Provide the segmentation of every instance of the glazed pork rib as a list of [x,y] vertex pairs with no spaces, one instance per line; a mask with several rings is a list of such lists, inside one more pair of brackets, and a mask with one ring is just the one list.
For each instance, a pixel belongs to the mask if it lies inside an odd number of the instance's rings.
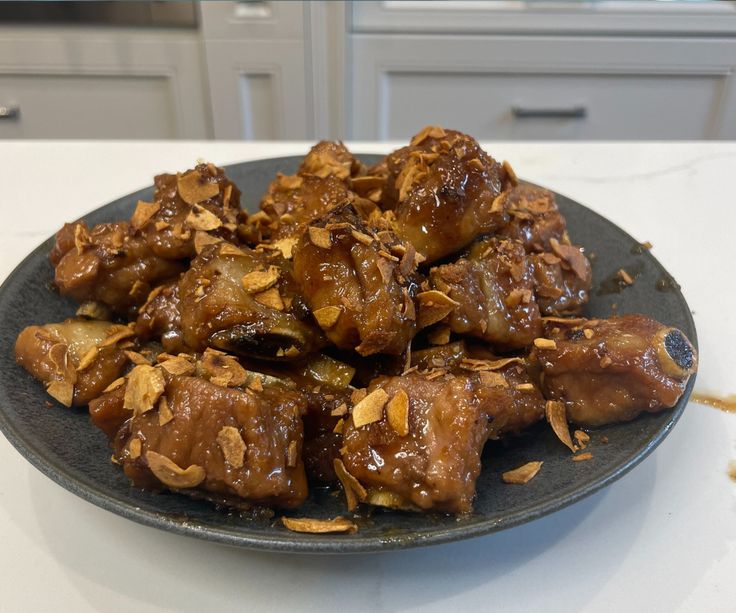
[[138,365],[132,370],[121,387],[95,403],[92,413],[98,424],[104,427],[126,410],[129,416],[115,437],[116,458],[136,486],[156,489],[165,488],[205,497],[233,506],[262,505],[284,508],[295,508],[306,498],[307,487],[302,458],[303,430],[301,416],[305,409],[305,399],[299,392],[284,385],[255,382],[232,356],[209,350],[200,360],[189,360],[182,357],[172,358],[155,366]]
[[551,342],[535,348],[532,357],[542,368],[544,393],[549,398],[566,403],[568,420],[582,426],[597,426],[634,419],[642,412],[656,412],[673,406],[681,396],[689,378],[697,368],[697,356],[694,348],[682,332],[642,315],[628,315],[605,320],[582,320],[570,325],[557,321],[547,324],[547,336]]
[[[384,506],[461,513],[470,511],[475,493],[475,482],[481,469],[480,454],[488,436],[488,420],[477,397],[480,379],[477,375],[456,376],[447,374],[432,380],[417,372],[402,376],[375,379],[367,389],[367,396],[353,408],[352,416],[346,421],[341,459],[346,471],[364,487],[365,494],[358,489],[359,499]],[[380,404],[379,418],[367,424],[362,416],[367,406]]]
[[130,345],[134,332],[130,327],[102,321],[74,318],[58,323],[26,327],[16,339],[15,352],[17,362],[36,378],[46,384],[49,394],[66,406],[81,406],[100,395],[106,387],[120,375],[128,361],[123,346]]
[[535,295],[541,312],[545,315],[557,316],[562,315],[575,315],[580,313],[584,305],[588,302],[590,289],[592,284],[592,272],[590,264],[581,247],[560,243],[552,238],[553,252],[533,253],[528,256],[533,271]]
[[445,130],[436,126],[429,126],[413,137],[411,144],[390,154],[386,160],[387,175],[381,204],[394,212],[396,233],[403,239],[411,243],[430,263],[460,250],[478,236],[495,232],[506,224],[510,218],[497,198],[512,182],[505,168],[482,150],[475,139],[459,132]]
[[400,354],[404,352],[416,332],[416,317],[414,299],[418,286],[416,274],[417,259],[415,250],[387,230],[381,230],[364,222],[350,205],[344,205],[309,226],[302,235],[294,251],[293,273],[301,294],[330,341],[340,348],[354,350],[363,356],[379,353]]
[[274,252],[258,252],[244,246],[239,248],[229,243],[221,242],[206,247],[179,281],[179,301],[187,307],[181,310],[182,338],[186,346],[198,351],[213,347],[249,357],[278,360],[291,360],[308,354],[323,345],[323,337],[302,301],[291,275],[291,264]]
[[197,241],[235,238],[240,192],[227,178],[222,170],[211,164],[200,164],[196,168],[179,175],[158,175],[155,180],[155,197],[152,203],[138,202],[130,221],[100,224],[90,229],[84,221],[66,225],[57,233],[55,245],[49,258],[55,269],[55,282],[62,295],[68,295],[81,302],[91,300],[104,303],[117,314],[134,318],[138,307],[144,303],[152,290],[161,283],[175,278],[186,269],[186,260],[195,257]]
[[552,250],[550,240],[563,241],[566,233],[566,222],[556,203],[554,194],[546,189],[528,184],[520,183],[503,192],[500,199],[510,220],[496,232],[497,236],[521,241],[527,253],[538,252],[547,252]]
[[472,336],[486,341],[496,347],[507,350],[527,347],[541,334],[542,326],[539,309],[535,300],[533,272],[521,242],[492,238],[475,242],[465,256],[452,263],[432,268],[429,277],[431,287],[444,293],[457,304],[443,320],[455,334]]
[[153,253],[160,257],[168,259],[191,259],[197,254],[196,241],[199,233],[232,241],[235,237],[240,210],[240,191],[225,174],[222,169],[212,164],[202,163],[183,173],[158,175],[154,181],[155,190],[153,203],[139,203],[131,221],[133,228],[143,237]]
[[354,180],[360,183],[360,175],[366,171],[341,142],[323,141],[313,147],[306,156],[295,175],[278,174],[269,186],[260,203],[260,211],[251,217],[240,228],[241,235],[248,244],[270,243],[276,245],[293,243],[307,225],[338,207],[350,203],[360,215],[367,219],[377,208],[376,204],[354,192]]
[[517,358],[500,360],[465,359],[454,371],[439,369],[409,372],[401,376],[377,378],[354,398],[351,414],[345,420],[338,478],[342,469],[349,474],[341,478],[344,489],[352,489],[358,500],[381,506],[459,513],[470,511],[475,493],[475,481],[480,471],[480,455],[486,440],[521,430],[543,418],[545,401],[527,373],[523,360]]
[[56,243],[50,257],[55,273],[54,281],[61,294],[71,297],[80,302],[95,301],[103,303],[115,313],[123,316],[134,317],[137,307],[143,303],[152,289],[166,280],[177,277],[186,267],[181,261],[162,258],[153,253],[144,238],[135,234],[128,222],[120,222],[96,225],[90,230],[84,221],[64,225],[56,236]]

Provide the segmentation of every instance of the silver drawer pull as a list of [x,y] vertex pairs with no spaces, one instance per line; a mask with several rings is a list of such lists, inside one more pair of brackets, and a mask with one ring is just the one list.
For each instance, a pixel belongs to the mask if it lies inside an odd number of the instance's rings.
[[20,114],[20,106],[10,106],[0,105],[0,120],[7,119],[9,120],[18,118]]
[[584,119],[587,115],[587,108],[584,106],[560,107],[546,107],[533,108],[513,106],[511,110],[514,118],[555,118],[578,119]]

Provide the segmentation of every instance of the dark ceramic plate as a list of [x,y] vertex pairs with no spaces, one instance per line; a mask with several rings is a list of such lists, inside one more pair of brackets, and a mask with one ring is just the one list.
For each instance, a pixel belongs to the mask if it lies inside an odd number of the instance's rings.
[[[13,345],[18,332],[27,325],[58,321],[74,314],[75,305],[52,292],[47,285],[54,275],[46,257],[53,243],[51,238],[31,253],[6,280],[0,291],[0,426],[11,443],[38,469],[68,490],[99,506],[140,523],[199,538],[248,548],[298,552],[361,552],[404,548],[452,541],[489,533],[527,522],[560,509],[590,495],[628,472],[654,449],[671,430],[684,409],[695,378],[675,408],[656,415],[645,415],[634,421],[591,431],[592,462],[571,462],[569,452],[544,424],[506,445],[494,444],[486,449],[473,515],[461,518],[378,511],[359,521],[360,529],[355,535],[312,535],[287,532],[278,521],[246,518],[217,509],[209,503],[174,494],[146,492],[131,488],[120,468],[110,463],[110,449],[103,434],[92,426],[84,409],[47,408],[44,388],[13,362]],[[597,281],[587,313],[591,316],[611,316],[614,302],[616,313],[642,312],[684,331],[695,344],[696,335],[690,311],[681,293],[669,283],[666,271],[647,251],[640,251],[632,238],[610,222],[568,198],[557,195],[559,205],[567,220],[571,236],[592,254],[594,277]],[[244,205],[252,210],[276,172],[294,173],[300,159],[292,157],[237,164],[227,168],[228,175],[244,190]],[[151,189],[145,189],[103,206],[84,218],[90,224],[128,218],[138,199],[151,200]],[[342,498],[324,490],[315,490],[297,514],[309,517],[331,517],[346,513]],[[501,483],[500,473],[532,460],[544,460],[543,470],[526,486],[511,486]],[[637,277],[635,285],[619,293],[606,293],[607,282],[621,266]],[[377,156],[362,156],[367,163]],[[656,287],[666,285],[668,292]]]

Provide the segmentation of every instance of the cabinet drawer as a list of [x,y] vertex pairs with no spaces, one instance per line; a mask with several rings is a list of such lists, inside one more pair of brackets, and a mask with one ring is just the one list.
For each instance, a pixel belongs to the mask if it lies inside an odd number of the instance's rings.
[[162,76],[33,74],[19,75],[0,74],[0,106],[10,110],[5,117],[0,117],[0,138],[90,138],[157,139],[175,138],[177,134],[175,101],[167,78]]
[[562,139],[691,139],[713,138],[716,128],[715,123],[726,79],[719,75],[553,74],[455,73],[398,71],[384,73],[380,82],[378,128],[378,138],[405,139],[426,123],[438,123],[465,131],[480,139],[531,140]]

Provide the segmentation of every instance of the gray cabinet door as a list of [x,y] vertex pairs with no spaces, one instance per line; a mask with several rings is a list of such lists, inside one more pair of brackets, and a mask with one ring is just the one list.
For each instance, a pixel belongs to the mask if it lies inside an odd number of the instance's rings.
[[203,81],[201,45],[195,32],[176,33],[157,31],[138,31],[134,33],[113,30],[94,32],[80,28],[1,28],[0,33],[0,138],[98,138],[141,139],[207,138],[211,136],[211,122]]
[[736,134],[736,89],[733,72],[736,61],[736,40],[676,39],[650,39],[611,37],[556,37],[500,36],[493,37],[431,36],[398,37],[393,35],[354,34],[353,39],[351,138],[361,139],[405,139],[426,123],[437,123],[467,131],[478,138],[521,140],[573,139],[678,139],[733,138]]
[[278,139],[308,139],[311,135],[311,125],[307,126],[312,102],[308,94],[307,69],[310,60],[305,56],[305,6],[296,2],[209,2],[200,4],[202,19],[202,31],[208,73],[215,139],[273,140]]

